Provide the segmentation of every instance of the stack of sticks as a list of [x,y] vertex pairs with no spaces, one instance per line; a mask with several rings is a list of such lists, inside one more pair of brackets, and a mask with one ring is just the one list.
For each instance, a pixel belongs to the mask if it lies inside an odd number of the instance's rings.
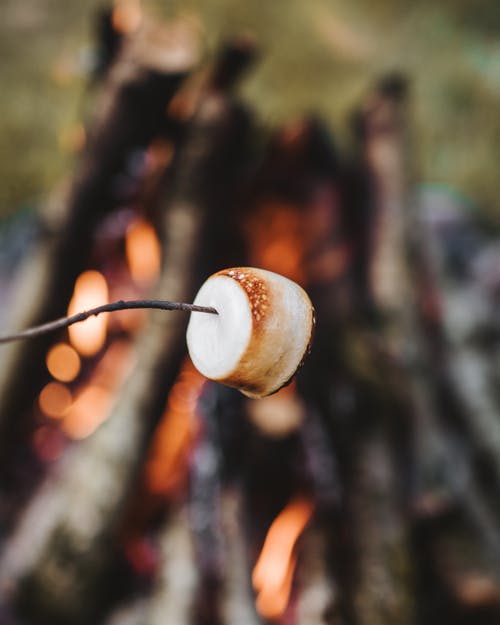
[[[44,213],[41,239],[18,276],[18,295],[10,304],[11,327],[33,326],[64,315],[80,272],[99,269],[122,249],[101,244],[110,218],[127,210],[151,221],[161,245],[163,258],[151,297],[190,302],[206,275],[225,267],[252,265],[276,271],[300,283],[309,293],[317,311],[317,331],[312,354],[294,383],[268,399],[251,400],[199,377],[185,357],[186,316],[154,311],[140,331],[128,336],[136,362],[121,381],[102,425],[81,441],[65,441],[49,462],[32,441],[45,416],[34,406],[49,377],[44,358],[54,339],[46,336],[3,347],[0,363],[0,621],[14,625],[121,625],[257,623],[371,625],[498,623],[500,618],[499,399],[495,391],[498,326],[490,310],[465,324],[456,311],[494,302],[494,289],[477,289],[471,272],[453,273],[445,256],[451,238],[422,215],[432,212],[436,198],[417,199],[409,136],[408,85],[402,76],[381,79],[353,114],[355,150],[349,158],[338,152],[328,126],[314,116],[292,121],[277,129],[265,129],[234,89],[258,56],[255,43],[244,36],[231,41],[201,70],[197,37],[187,24],[143,25],[135,32],[113,40],[113,52],[99,68],[100,95],[72,181]],[[138,172],[129,163],[160,145],[167,156]],[[87,362],[87,371],[98,366],[102,353]]]

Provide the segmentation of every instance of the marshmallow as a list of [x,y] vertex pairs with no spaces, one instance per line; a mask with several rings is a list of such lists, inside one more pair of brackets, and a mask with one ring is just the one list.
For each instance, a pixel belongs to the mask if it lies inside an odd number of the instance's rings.
[[223,270],[209,277],[200,289],[194,301],[196,305],[214,307],[219,315],[192,312],[187,331],[187,345],[192,362],[200,372],[208,378],[238,389],[249,398],[260,398],[274,393],[290,381],[308,353],[314,329],[314,310],[308,296],[302,288],[290,280],[270,271],[246,267]]

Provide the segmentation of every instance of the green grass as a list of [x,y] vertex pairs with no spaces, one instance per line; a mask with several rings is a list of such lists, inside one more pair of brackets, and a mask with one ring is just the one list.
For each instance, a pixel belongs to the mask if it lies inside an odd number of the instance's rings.
[[[500,93],[500,42],[495,38],[500,26],[500,4],[494,0],[447,0],[439,4],[429,1],[364,0],[269,0],[263,3],[244,0],[150,0],[145,3],[149,10],[163,17],[194,12],[204,26],[208,51],[212,51],[220,39],[245,30],[256,34],[263,51],[259,65],[242,86],[242,92],[266,122],[275,123],[314,110],[327,120],[343,145],[348,141],[348,115],[373,80],[385,71],[400,70],[409,74],[413,87],[414,142],[420,179],[450,185],[473,200],[482,212],[500,221],[497,209],[497,166],[500,156],[500,116],[497,112]],[[58,147],[58,136],[78,118],[83,76],[74,72],[64,86],[53,81],[54,65],[75,65],[83,46],[89,44],[89,26],[96,0],[4,0],[0,30],[0,82],[3,86],[0,107],[0,214],[4,214],[35,198],[43,197],[69,168],[71,159]]]
[[62,152],[59,145],[61,136],[78,118],[84,77],[81,70],[80,56],[89,36],[89,14],[95,2],[79,2],[75,0],[2,0],[2,19],[0,23],[0,82],[2,86],[0,98],[0,215],[5,215],[23,206],[31,204],[45,197],[71,166],[70,158]]

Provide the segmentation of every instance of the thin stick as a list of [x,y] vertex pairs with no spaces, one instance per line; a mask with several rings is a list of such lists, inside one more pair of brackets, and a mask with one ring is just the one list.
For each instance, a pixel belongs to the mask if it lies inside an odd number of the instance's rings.
[[214,314],[219,314],[215,308],[185,303],[173,302],[158,300],[139,300],[125,301],[121,300],[119,301],[107,304],[67,317],[63,317],[56,320],[15,333],[8,335],[0,336],[0,344],[22,339],[35,337],[50,332],[64,328],[76,323],[84,321],[92,316],[96,316],[102,313],[122,310],[135,309],[147,309],[176,310]]

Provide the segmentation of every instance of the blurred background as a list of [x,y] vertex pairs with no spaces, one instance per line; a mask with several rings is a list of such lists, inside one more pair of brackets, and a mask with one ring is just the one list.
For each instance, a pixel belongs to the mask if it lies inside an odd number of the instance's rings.
[[[242,2],[144,2],[145,9],[158,18],[184,14],[199,20],[208,54],[222,37],[242,32],[255,33],[264,53],[258,68],[246,81],[242,91],[266,121],[279,121],[309,111],[315,111],[335,130],[339,139],[346,140],[346,118],[369,81],[386,71],[406,71],[412,80],[412,109],[420,178],[424,181],[451,185],[495,219],[499,124],[496,112],[499,87],[498,30],[500,26],[500,8],[489,0],[434,3],[368,2],[291,2],[285,7],[275,2],[260,6]],[[93,26],[99,2],[9,2],[3,4],[1,81],[4,86],[1,116],[4,121],[1,136],[1,214],[11,214],[49,192],[71,165],[64,151],[73,125],[80,120],[87,76],[96,53]]]
[[309,357],[293,383],[267,399],[252,400],[203,378],[187,358],[185,343],[186,315],[132,310],[95,318],[63,332],[0,346],[0,625],[258,625],[265,622],[283,625],[484,625],[500,623],[500,250],[496,168],[500,151],[500,5],[490,0],[433,3],[305,1],[254,3],[241,0],[211,2],[3,0],[0,28],[0,321],[3,334],[118,299],[154,298],[190,302],[207,276],[225,267],[256,266],[276,271],[300,283],[311,296],[317,315],[316,337]]

